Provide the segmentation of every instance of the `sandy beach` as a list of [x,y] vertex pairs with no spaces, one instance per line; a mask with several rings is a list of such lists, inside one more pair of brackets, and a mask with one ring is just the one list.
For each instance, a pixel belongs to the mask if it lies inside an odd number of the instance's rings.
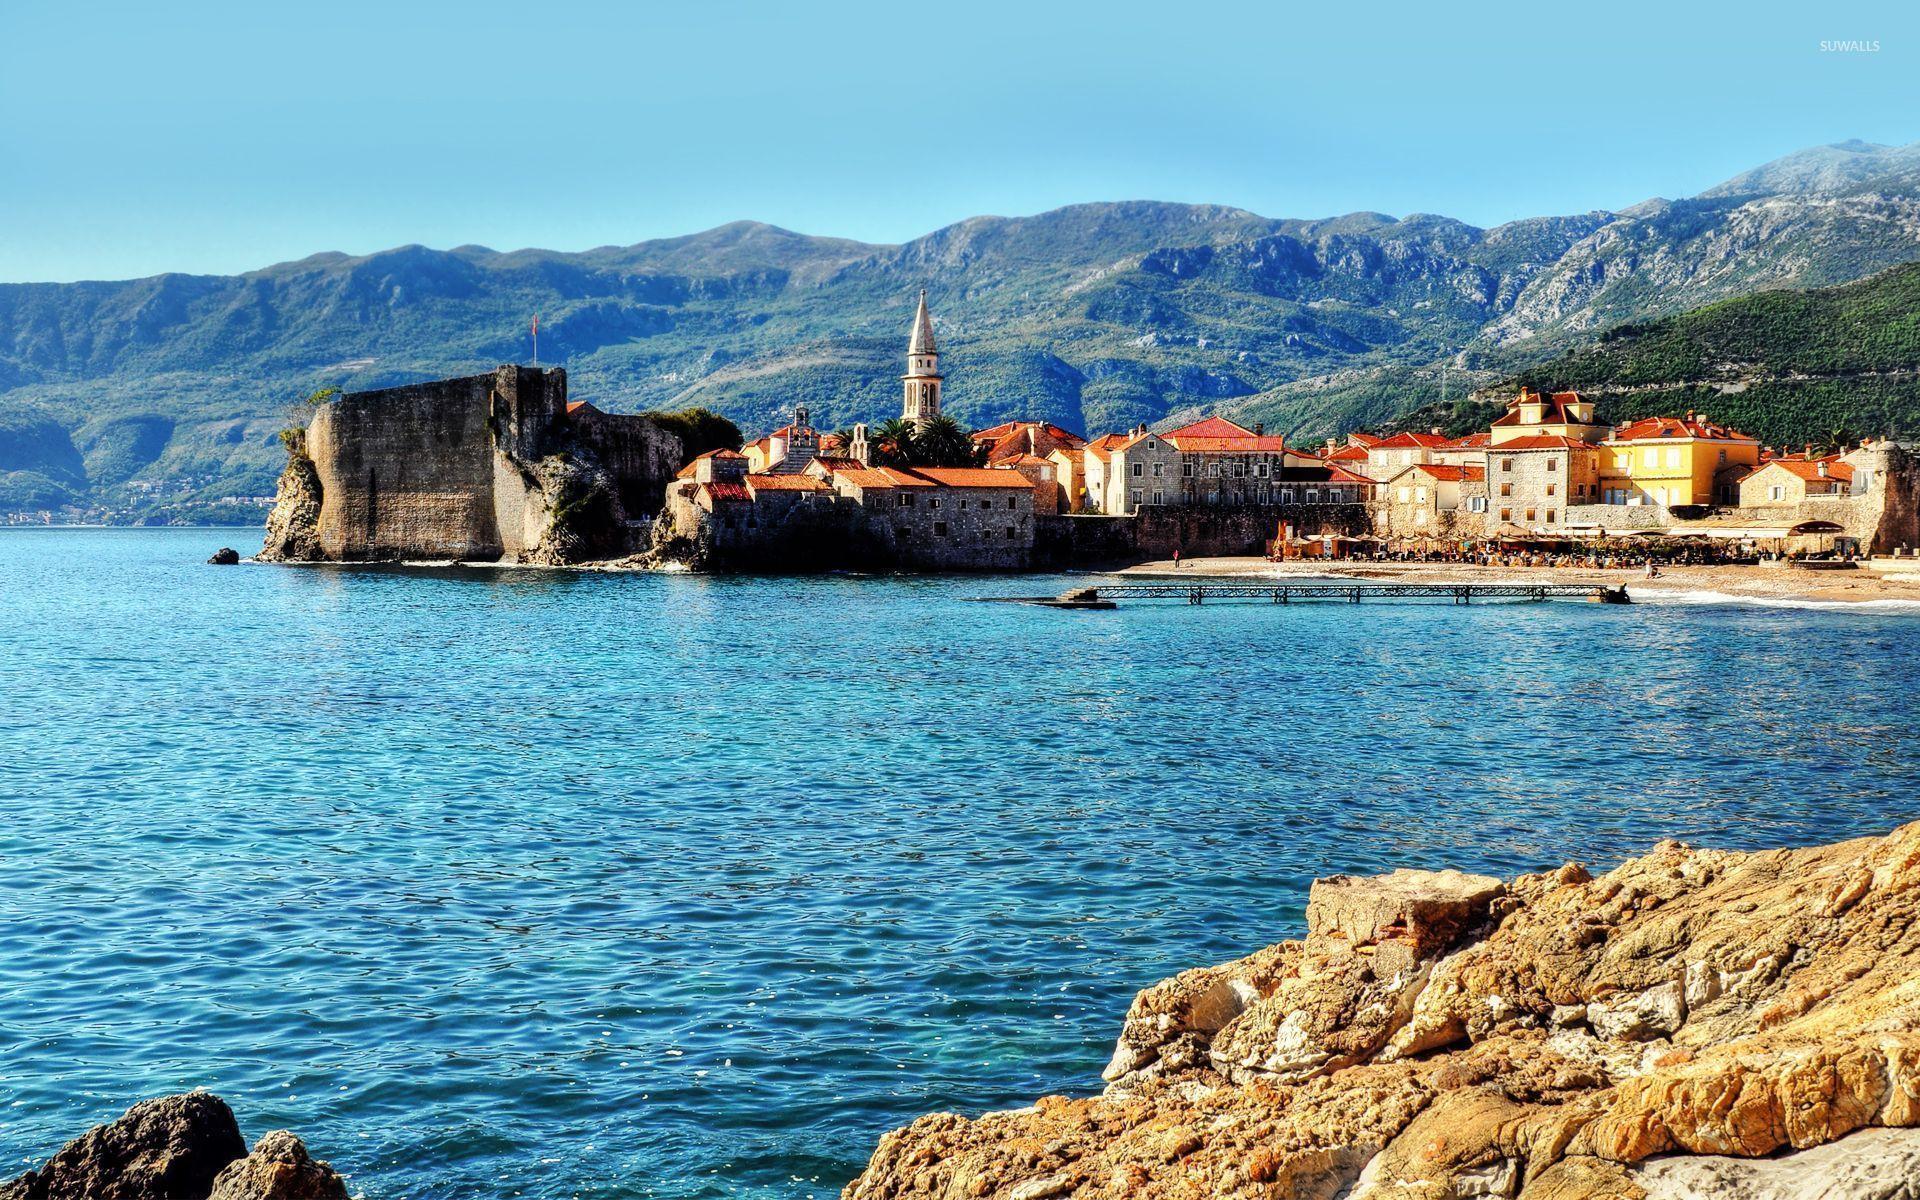
[[1120,575],[1189,578],[1336,578],[1486,583],[1531,582],[1627,584],[1630,594],[1795,601],[1822,604],[1906,602],[1920,605],[1920,561],[1843,570],[1809,570],[1786,566],[1664,566],[1658,579],[1646,580],[1643,568],[1604,570],[1564,567],[1489,567],[1452,563],[1412,563],[1308,560],[1278,563],[1255,557],[1183,558],[1177,569],[1170,559],[1144,563],[1121,570]]

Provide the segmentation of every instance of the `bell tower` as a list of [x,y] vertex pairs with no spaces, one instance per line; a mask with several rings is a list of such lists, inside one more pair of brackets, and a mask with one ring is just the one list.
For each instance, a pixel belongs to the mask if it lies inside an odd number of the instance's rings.
[[921,429],[941,414],[942,378],[938,368],[938,353],[926,300],[926,292],[922,288],[908,348],[908,372],[903,376],[904,394],[902,418],[913,422]]

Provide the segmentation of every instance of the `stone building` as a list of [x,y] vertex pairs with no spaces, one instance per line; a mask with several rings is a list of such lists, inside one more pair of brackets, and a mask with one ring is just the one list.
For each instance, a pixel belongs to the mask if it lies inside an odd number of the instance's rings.
[[1359,473],[1325,463],[1314,453],[1287,446],[1285,438],[1246,428],[1223,418],[1212,417],[1158,434],[1141,427],[1126,435],[1108,435],[1088,445],[1084,455],[1089,511],[1126,516],[1147,505],[1224,506],[1363,503],[1373,480]]
[[1410,466],[1438,461],[1440,448],[1446,446],[1451,440],[1435,432],[1404,432],[1377,440],[1367,448],[1367,463],[1362,473],[1375,480],[1389,479]]
[[1411,466],[1377,487],[1375,497],[1381,528],[1410,535],[1435,536],[1478,534],[1483,523],[1481,517],[1487,510],[1486,470],[1480,466],[1463,466],[1451,463],[1424,463]]
[[1838,454],[1810,459],[1805,456],[1776,458],[1766,461],[1739,480],[1738,495],[1740,506],[1748,508],[1796,507],[1813,498],[1845,498],[1853,495],[1854,468]]
[[1508,402],[1506,412],[1492,422],[1488,431],[1488,444],[1493,446],[1528,437],[1554,436],[1592,443],[1603,441],[1611,431],[1610,427],[1596,421],[1594,404],[1573,391],[1545,394],[1523,386],[1517,396]]
[[1599,450],[1591,443],[1561,434],[1535,434],[1495,443],[1488,448],[1485,478],[1490,509],[1497,523],[1550,531],[1564,527],[1566,510],[1571,506],[1595,503],[1599,498]]

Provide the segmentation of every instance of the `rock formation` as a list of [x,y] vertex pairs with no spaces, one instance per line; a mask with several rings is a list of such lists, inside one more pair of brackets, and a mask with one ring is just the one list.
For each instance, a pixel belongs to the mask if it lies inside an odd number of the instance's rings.
[[1319,881],[1309,895],[1306,940],[1283,942],[1231,963],[1186,972],[1140,992],[1128,1013],[1099,1097],[1046,1097],[1030,1108],[969,1118],[937,1113],[887,1135],[844,1199],[1232,1196],[1414,1200],[1491,1196],[1536,1200],[1810,1196],[1912,1200],[1920,1191],[1920,1059],[1920,823],[1886,836],[1809,849],[1738,853],[1666,843],[1596,879],[1576,864],[1506,882],[1445,871]]
[[281,1130],[263,1136],[249,1155],[232,1111],[221,1099],[203,1091],[139,1102],[118,1120],[95,1128],[62,1148],[45,1166],[0,1185],[0,1200],[347,1200],[344,1182],[326,1163],[312,1161],[298,1137]]
[[629,554],[645,542],[647,526],[685,452],[680,438],[648,417],[605,414],[587,403],[568,403],[565,371],[503,366],[490,374],[342,395],[319,406],[305,429],[286,432],[288,456],[259,558],[269,561],[499,560],[554,565]]

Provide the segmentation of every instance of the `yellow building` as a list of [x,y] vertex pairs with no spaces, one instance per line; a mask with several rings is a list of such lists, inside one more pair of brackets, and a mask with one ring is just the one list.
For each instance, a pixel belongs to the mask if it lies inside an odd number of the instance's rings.
[[1490,442],[1494,446],[1521,439],[1544,436],[1569,438],[1582,442],[1597,443],[1608,435],[1609,427],[1594,420],[1594,403],[1582,399],[1576,391],[1545,394],[1523,387],[1516,398],[1508,402],[1507,412],[1492,422],[1490,428]]
[[1761,446],[1756,439],[1690,412],[1683,418],[1649,417],[1617,427],[1601,446],[1600,487],[1604,504],[1675,506],[1738,503],[1738,481],[1759,462]]

